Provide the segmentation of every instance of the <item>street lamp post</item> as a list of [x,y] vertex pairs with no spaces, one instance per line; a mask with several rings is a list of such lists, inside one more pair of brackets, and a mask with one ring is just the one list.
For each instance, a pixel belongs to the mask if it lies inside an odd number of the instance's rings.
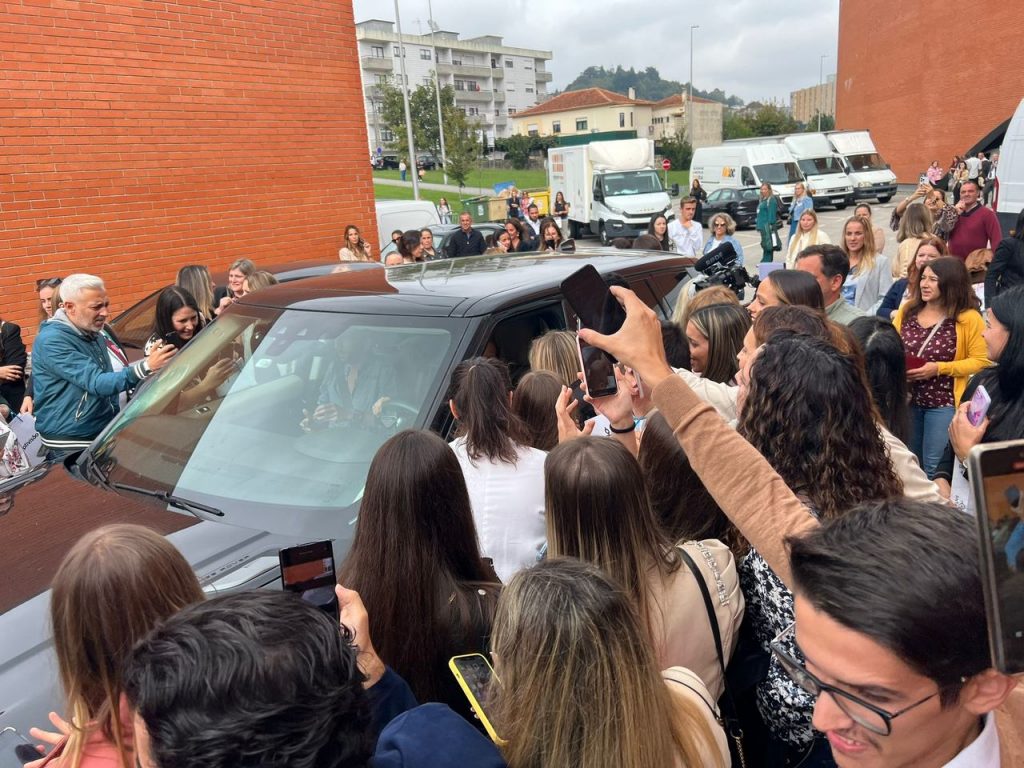
[[686,106],[688,132],[690,145],[692,150],[694,146],[693,125],[693,119],[692,115],[693,109],[692,92],[693,70],[693,34],[694,30],[699,29],[699,25],[690,25],[690,60],[688,90],[688,102]]
[[443,123],[438,68],[438,57],[433,33],[438,30],[438,26],[434,21],[432,14],[432,2],[428,0],[428,26],[430,30],[432,54],[434,61],[434,70],[433,74],[435,89],[440,147],[444,184],[448,184],[446,153]]
[[819,75],[818,112],[817,129],[819,133],[821,130],[821,121],[824,97],[823,84],[823,62],[828,56],[826,53],[819,56]]
[[400,85],[403,98],[404,111],[406,123],[409,156],[407,165],[412,175],[412,183],[414,199],[419,201],[419,182],[410,106],[408,90],[408,82],[406,73],[404,41],[402,35],[398,0],[394,0],[394,6],[396,22],[396,28],[398,39],[398,49],[401,81]]

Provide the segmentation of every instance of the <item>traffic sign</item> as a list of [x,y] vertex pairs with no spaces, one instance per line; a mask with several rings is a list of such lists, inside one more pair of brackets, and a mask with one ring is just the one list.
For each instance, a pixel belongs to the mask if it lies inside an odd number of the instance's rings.
[[666,159],[663,160],[662,165],[663,170],[667,171],[671,169],[671,164],[670,160],[666,158]]

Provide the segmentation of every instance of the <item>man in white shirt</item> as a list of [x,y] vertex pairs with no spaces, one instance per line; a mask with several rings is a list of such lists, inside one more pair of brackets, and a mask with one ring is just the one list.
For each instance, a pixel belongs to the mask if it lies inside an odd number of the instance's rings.
[[826,736],[839,766],[918,766],[922,768],[1010,768],[1000,757],[1000,733],[1004,728],[1008,744],[1014,739],[1013,722],[994,715],[1015,690],[1018,680],[991,667],[978,549],[972,519],[945,505],[900,499],[862,504],[801,537],[788,540],[796,622],[772,643],[773,653],[797,683],[816,698],[812,725]]
[[680,202],[680,216],[669,224],[667,233],[673,244],[676,252],[682,255],[698,259],[702,254],[703,242],[703,231],[701,223],[694,220],[697,203],[696,199],[692,197],[685,197]]
[[977,156],[968,157],[965,162],[967,167],[968,175],[968,179],[975,180],[978,178],[983,159],[983,153],[978,153]]
[[539,210],[537,205],[531,203],[527,209],[527,219],[523,222],[532,234],[530,239],[537,239],[540,235],[540,229]]

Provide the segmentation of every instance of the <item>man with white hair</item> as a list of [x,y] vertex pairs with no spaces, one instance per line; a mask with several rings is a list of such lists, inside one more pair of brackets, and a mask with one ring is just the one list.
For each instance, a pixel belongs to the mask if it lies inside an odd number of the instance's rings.
[[109,302],[104,284],[100,278],[86,274],[73,274],[65,279],[60,288],[63,305],[41,328],[33,347],[33,378],[36,425],[45,446],[58,451],[68,451],[87,447],[120,409],[119,395],[135,387],[141,380],[167,363],[176,350],[173,344],[160,344],[143,360],[115,371],[108,350],[109,341],[102,331],[109,315]]

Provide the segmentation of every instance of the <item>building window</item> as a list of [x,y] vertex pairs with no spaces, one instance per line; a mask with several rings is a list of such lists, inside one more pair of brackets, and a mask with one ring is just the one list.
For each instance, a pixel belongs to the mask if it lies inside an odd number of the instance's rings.
[[524,69],[528,70],[532,70],[533,68],[534,67],[530,64],[524,64]]
[[510,93],[515,92],[515,88],[514,85],[507,85],[505,88],[506,92]]
[[620,111],[619,116],[619,127],[621,128],[625,127],[625,113]]
[[528,93],[534,93],[534,88],[529,86],[525,86],[525,92]]
[[383,85],[388,84],[390,80],[389,75],[385,74],[376,74],[375,76],[377,85]]
[[576,131],[584,131],[588,129],[588,122],[587,118],[577,118],[576,121]]
[[461,66],[462,62],[461,58],[457,59],[453,56],[452,60],[452,64],[455,66]]
[[384,46],[373,46],[371,49],[371,53],[372,57],[377,58],[384,58]]
[[552,133],[556,134],[561,133],[561,126],[560,121],[552,121]]
[[513,68],[514,65],[512,60],[510,59],[506,59],[504,63],[506,68]]
[[491,68],[497,68],[500,66],[497,58],[493,57],[491,57]]
[[403,57],[407,56],[404,47],[401,49],[401,53],[398,45],[394,45],[393,48],[392,54],[395,58],[401,55]]
[[381,128],[381,137],[382,141],[386,143],[390,143],[394,141],[395,137],[392,131],[386,128]]
[[454,79],[454,89],[457,91],[466,91],[466,81],[458,79]]
[[479,109],[476,107],[469,107],[468,110],[468,114],[471,116],[475,116],[479,115]]
[[423,77],[422,79],[422,83],[424,86],[428,86],[432,85],[433,81],[434,80],[430,77]]
[[517,110],[516,108],[511,108],[510,106],[507,111],[508,115],[512,115],[516,114]]
[[539,133],[536,127],[532,127],[528,129],[528,136],[533,137],[538,137]]
[[630,115],[630,127],[634,127],[634,114],[631,110]]
[[431,60],[431,54],[429,49],[420,49],[420,58],[427,61]]

